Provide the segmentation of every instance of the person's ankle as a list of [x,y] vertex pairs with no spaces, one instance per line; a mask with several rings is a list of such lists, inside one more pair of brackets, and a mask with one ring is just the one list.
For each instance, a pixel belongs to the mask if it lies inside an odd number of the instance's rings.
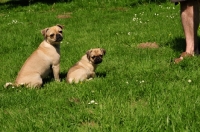
[[181,54],[185,55],[189,55],[190,57],[190,55],[194,56],[195,52],[193,51],[186,51],[180,54],[183,55]]

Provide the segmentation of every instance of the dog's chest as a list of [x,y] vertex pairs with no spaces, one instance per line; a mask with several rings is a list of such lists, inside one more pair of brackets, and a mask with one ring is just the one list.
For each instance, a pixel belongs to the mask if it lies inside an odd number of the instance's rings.
[[60,59],[60,47],[58,46],[59,47],[55,47],[47,43],[48,44],[41,45],[41,47],[39,47],[39,49],[44,55],[45,56],[47,57],[50,62],[54,64],[55,63],[59,63]]

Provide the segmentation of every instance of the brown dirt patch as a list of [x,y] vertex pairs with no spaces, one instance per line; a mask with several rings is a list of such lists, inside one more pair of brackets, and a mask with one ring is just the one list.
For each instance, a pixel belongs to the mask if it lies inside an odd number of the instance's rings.
[[117,7],[113,8],[110,8],[111,11],[128,11],[128,8],[124,7]]
[[62,19],[71,18],[72,16],[71,15],[72,13],[70,11],[69,13],[58,15],[57,18]]
[[136,47],[141,48],[159,48],[159,45],[157,43],[153,42],[148,42],[144,43],[141,43]]

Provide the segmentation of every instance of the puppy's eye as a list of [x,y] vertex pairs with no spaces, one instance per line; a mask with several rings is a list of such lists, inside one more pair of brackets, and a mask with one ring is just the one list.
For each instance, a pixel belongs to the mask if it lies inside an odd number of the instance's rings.
[[93,59],[96,57],[94,56],[90,57]]
[[104,56],[102,55],[98,55],[102,58]]
[[50,37],[53,37],[54,35],[55,34],[51,34]]
[[62,34],[62,31],[60,31],[58,32]]

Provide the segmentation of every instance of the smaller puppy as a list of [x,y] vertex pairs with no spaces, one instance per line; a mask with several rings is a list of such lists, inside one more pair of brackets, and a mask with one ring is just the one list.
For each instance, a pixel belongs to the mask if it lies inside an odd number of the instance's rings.
[[51,71],[53,71],[53,74],[56,81],[60,81],[59,77],[59,73],[60,67],[59,68],[60,62],[60,43],[63,39],[62,31],[63,27],[64,26],[58,25],[55,26],[43,29],[41,32],[43,34],[44,38],[44,40],[39,46],[26,61],[19,72],[14,84],[10,83],[6,83],[4,86],[4,87],[8,87],[9,85],[14,86],[19,86],[24,85],[27,87],[41,87],[42,83],[43,85],[43,81],[42,79],[48,76]]
[[92,49],[88,50],[84,56],[82,56],[81,60],[78,61],[74,66],[70,68],[67,74],[66,81],[70,83],[76,83],[89,79],[94,78],[95,74],[95,69],[98,67],[96,66],[102,62],[102,59],[106,52],[106,50],[101,48],[94,48],[96,49]]

